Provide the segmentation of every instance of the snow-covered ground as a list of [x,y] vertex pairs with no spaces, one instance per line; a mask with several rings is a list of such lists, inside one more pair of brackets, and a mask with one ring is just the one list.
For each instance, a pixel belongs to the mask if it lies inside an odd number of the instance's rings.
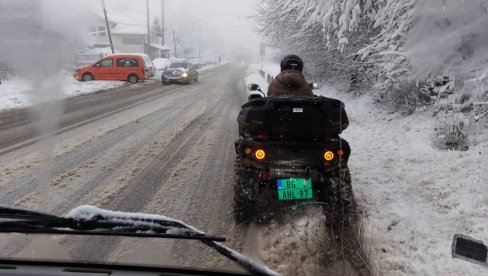
[[[376,275],[488,275],[488,269],[462,260],[452,258],[451,249],[454,234],[458,233],[465,234],[488,243],[488,175],[484,166],[488,163],[488,121],[473,127],[478,130],[471,134],[471,143],[468,151],[449,151],[436,149],[432,146],[431,137],[436,122],[429,111],[418,112],[411,116],[405,117],[390,113],[377,107],[368,96],[355,97],[351,95],[337,92],[334,88],[327,86],[315,91],[316,94],[337,98],[345,102],[350,122],[349,128],[341,136],[350,142],[352,153],[349,164],[352,175],[354,194],[363,213],[361,224],[364,238],[363,249],[373,266]],[[249,68],[250,75],[246,79],[246,83],[253,82],[267,88],[266,83],[257,72],[258,66],[254,65]]]
[[29,92],[31,88],[30,84],[26,81],[22,79],[9,79],[7,80],[2,80],[2,84],[0,84],[0,109],[8,109],[13,108],[30,105],[31,101],[30,100]]
[[52,99],[54,93],[58,99],[59,96],[65,98],[99,91],[129,85],[127,82],[121,81],[102,81],[80,82],[74,79],[69,72],[65,72],[51,78],[49,83],[43,84],[47,87],[52,87],[60,92],[48,91],[49,95],[45,95],[45,89],[33,90],[30,82],[24,79],[17,78],[2,80],[2,84],[0,84],[0,110],[26,107],[43,101],[43,98],[47,98]]
[[364,248],[379,275],[488,275],[488,269],[457,259],[452,259],[451,248],[454,234],[461,233],[488,242],[488,175],[484,165],[488,163],[488,133],[486,124],[483,130],[479,130],[467,152],[439,150],[430,145],[435,122],[430,112],[420,112],[408,117],[401,117],[376,108],[371,100],[366,96],[358,98],[338,93],[332,88],[324,87],[316,93],[340,99],[345,102],[351,125],[342,135],[348,140],[352,148],[350,164],[355,195],[360,207],[365,211],[362,224],[365,237]]

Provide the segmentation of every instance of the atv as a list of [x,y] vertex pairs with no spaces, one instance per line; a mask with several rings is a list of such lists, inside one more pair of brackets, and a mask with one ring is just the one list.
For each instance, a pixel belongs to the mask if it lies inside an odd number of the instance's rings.
[[[342,222],[348,223],[355,205],[351,185],[351,177],[347,164],[351,151],[348,142],[338,136],[348,127],[348,118],[342,102],[338,100],[319,96],[294,96],[262,97],[258,94],[252,94],[243,106],[238,116],[239,138],[234,142],[236,151],[234,195],[234,220],[238,223],[249,221],[277,207],[304,204],[318,203],[324,207],[328,224],[336,224]],[[251,84],[247,87],[251,91],[259,91],[264,95],[258,85]],[[317,84],[310,84],[314,89]]]

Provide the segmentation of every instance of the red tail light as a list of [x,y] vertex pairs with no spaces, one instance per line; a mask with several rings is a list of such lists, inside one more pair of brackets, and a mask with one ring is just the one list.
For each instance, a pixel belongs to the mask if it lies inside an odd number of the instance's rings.
[[257,140],[258,139],[264,140],[267,139],[267,135],[265,134],[257,134],[256,138],[257,136]]

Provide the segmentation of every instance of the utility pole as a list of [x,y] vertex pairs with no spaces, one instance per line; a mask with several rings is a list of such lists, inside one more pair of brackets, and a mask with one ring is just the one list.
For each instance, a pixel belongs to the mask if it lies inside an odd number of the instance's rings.
[[175,58],[178,58],[177,55],[176,43],[176,39],[175,30],[173,30],[174,45]]
[[161,0],[162,12],[161,30],[162,34],[161,33],[162,39],[162,45],[165,45],[165,6],[165,1],[163,0]]
[[109,39],[111,50],[112,54],[114,54],[114,49],[111,34],[110,28],[107,15],[105,4],[104,0],[102,0],[102,3],[103,9],[106,25],[106,27]]
[[151,58],[151,43],[150,34],[149,11],[149,5],[148,0],[146,0],[147,19],[147,32],[148,42],[147,47],[149,57]]

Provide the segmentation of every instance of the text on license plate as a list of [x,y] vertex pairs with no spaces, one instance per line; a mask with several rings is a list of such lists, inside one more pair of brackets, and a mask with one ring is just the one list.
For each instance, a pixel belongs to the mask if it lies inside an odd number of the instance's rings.
[[286,179],[278,179],[277,182],[278,200],[296,200],[309,199],[313,198],[312,187],[312,183],[311,179],[299,178],[290,178]]

